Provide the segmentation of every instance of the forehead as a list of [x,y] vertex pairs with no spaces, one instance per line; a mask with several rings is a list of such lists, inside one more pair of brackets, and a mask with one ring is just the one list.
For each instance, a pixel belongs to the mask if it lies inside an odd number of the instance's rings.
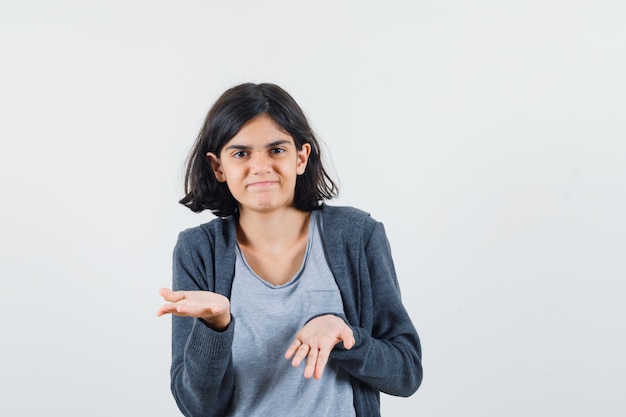
[[236,135],[231,138],[224,146],[234,145],[232,144],[253,146],[254,145],[262,145],[280,140],[287,140],[291,145],[295,143],[290,134],[285,131],[268,115],[264,113],[250,120],[243,125]]

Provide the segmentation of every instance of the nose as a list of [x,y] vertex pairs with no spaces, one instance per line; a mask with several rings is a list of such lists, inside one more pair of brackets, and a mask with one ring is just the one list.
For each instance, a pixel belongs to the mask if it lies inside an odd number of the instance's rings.
[[254,152],[251,157],[250,162],[251,166],[251,170],[253,174],[260,174],[267,173],[271,171],[271,159],[267,153],[263,151],[259,152]]

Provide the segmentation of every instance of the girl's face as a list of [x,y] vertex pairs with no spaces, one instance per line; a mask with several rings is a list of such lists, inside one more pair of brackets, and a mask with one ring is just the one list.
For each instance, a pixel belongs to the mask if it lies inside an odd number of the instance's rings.
[[282,131],[268,115],[262,114],[247,122],[234,137],[223,146],[219,157],[210,151],[207,155],[218,181],[227,183],[228,188],[239,204],[239,209],[242,214],[247,210],[266,212],[293,206],[296,178],[305,172],[306,167],[311,148],[309,144],[303,144],[301,150],[297,150],[294,140],[290,135]]

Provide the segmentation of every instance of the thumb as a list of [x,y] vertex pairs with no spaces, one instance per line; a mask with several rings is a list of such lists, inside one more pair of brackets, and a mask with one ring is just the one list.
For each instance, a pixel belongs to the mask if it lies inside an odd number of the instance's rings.
[[184,292],[182,291],[174,291],[168,288],[160,288],[159,290],[159,294],[167,301],[172,302],[176,302],[181,300],[185,298],[184,296]]
[[355,342],[355,341],[352,329],[348,326],[346,325],[342,330],[339,335],[340,340],[343,341],[344,347],[348,350],[349,350],[354,346]]

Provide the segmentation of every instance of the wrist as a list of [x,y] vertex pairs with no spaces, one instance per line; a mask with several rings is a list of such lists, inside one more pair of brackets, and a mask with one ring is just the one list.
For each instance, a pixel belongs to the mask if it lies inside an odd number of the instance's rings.
[[210,328],[215,331],[221,332],[227,329],[231,321],[230,313],[226,315],[217,317],[214,316],[209,318],[200,318],[201,321]]

